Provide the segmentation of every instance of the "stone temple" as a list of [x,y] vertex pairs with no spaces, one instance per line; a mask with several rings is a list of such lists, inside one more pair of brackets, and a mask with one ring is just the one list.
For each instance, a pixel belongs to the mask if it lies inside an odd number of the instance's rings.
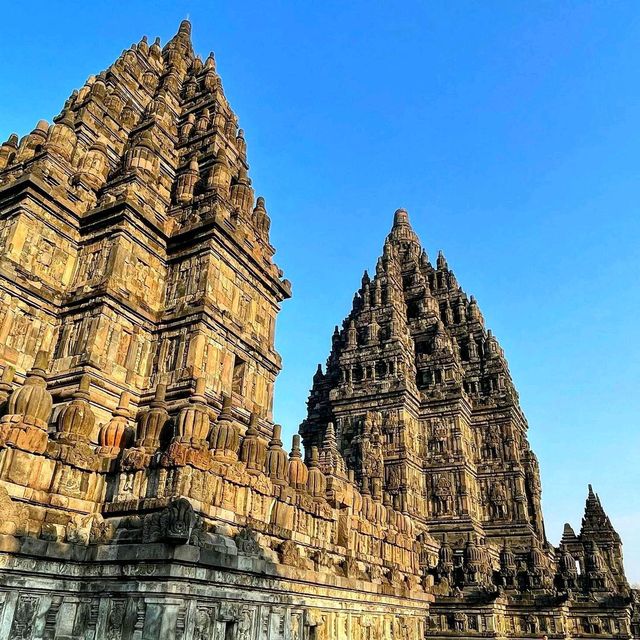
[[273,385],[282,363],[274,347],[275,318],[292,289],[275,262],[264,198],[255,197],[248,171],[245,137],[225,97],[212,54],[204,62],[192,50],[188,21],[165,46],[142,39],[70,97],[51,126],[43,121],[21,139],[12,134],[0,150],[0,639],[18,640],[363,640],[445,638],[640,638],[640,606],[625,577],[620,539],[591,487],[579,533],[567,525],[558,547],[545,537],[538,463],[527,439],[527,427],[501,346],[485,325],[476,300],[463,292],[442,254],[432,265],[403,210],[397,210],[374,275],[365,274],[348,317],[335,331],[329,361],[314,376],[305,421],[287,453],[272,415]]

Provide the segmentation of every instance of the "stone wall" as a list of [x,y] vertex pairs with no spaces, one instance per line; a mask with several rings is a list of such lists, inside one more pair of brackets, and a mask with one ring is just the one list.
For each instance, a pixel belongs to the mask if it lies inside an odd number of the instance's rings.
[[426,627],[429,596],[421,595],[398,597],[386,592],[385,587],[354,579],[280,565],[257,548],[237,547],[233,538],[218,534],[202,546],[151,543],[141,545],[98,545],[84,548],[66,543],[39,541],[22,542],[7,534],[1,538],[0,638],[6,640],[66,639],[146,640],[298,640],[422,638]]

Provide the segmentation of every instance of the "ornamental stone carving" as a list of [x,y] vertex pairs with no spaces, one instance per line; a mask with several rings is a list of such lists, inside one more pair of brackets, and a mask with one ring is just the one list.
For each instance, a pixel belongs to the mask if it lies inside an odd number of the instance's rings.
[[43,120],[26,136],[9,135],[0,151],[0,637],[21,639],[322,640],[451,637],[580,636],[629,639],[640,634],[640,600],[625,578],[621,540],[591,487],[579,532],[566,525],[559,548],[545,538],[539,467],[503,350],[486,325],[477,301],[462,289],[442,252],[432,263],[403,209],[397,211],[373,273],[365,272],[344,322],[333,330],[329,359],[315,370],[305,418],[287,455],[273,414],[274,385],[282,364],[275,347],[276,316],[292,288],[275,262],[265,198],[256,196],[249,173],[246,138],[229,104],[212,55],[203,60],[193,51],[190,22],[184,21],[169,42],[141,40],[70,96],[51,126]]

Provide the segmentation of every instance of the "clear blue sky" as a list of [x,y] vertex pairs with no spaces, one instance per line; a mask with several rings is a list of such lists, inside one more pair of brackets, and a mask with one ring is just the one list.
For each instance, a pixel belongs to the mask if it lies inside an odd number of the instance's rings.
[[304,415],[306,397],[315,365],[327,357],[332,329],[348,311],[363,268],[373,268],[396,208],[405,206],[431,257],[442,248],[464,289],[477,297],[487,323],[504,346],[530,427],[530,440],[540,459],[548,537],[557,544],[565,520],[579,528],[588,482],[592,482],[625,542],[627,572],[632,581],[640,581],[639,277],[640,113],[640,3],[634,2],[293,2],[49,2],[7,3],[3,8],[3,37],[0,41],[0,137],[28,132],[39,118],[52,118],[69,93],[143,35],[170,37],[184,16],[192,18],[194,46],[204,56],[213,48],[228,97],[246,131],[253,181],[258,193],[266,196],[278,261],[293,284],[294,298],[283,306],[276,335],[285,366],[277,387],[275,415],[291,435]]

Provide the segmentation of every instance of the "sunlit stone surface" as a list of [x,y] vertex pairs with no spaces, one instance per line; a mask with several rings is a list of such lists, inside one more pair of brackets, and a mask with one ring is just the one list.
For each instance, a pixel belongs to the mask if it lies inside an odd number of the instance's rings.
[[275,318],[291,287],[274,261],[264,198],[256,198],[248,174],[245,137],[226,100],[212,54],[204,61],[192,52],[189,22],[165,46],[142,39],[70,97],[52,125],[42,121],[23,139],[11,135],[0,151],[0,639],[25,639],[416,640],[426,637],[629,637],[640,630],[623,568],[620,540],[591,489],[580,534],[567,527],[559,549],[545,540],[539,471],[502,349],[485,326],[477,304],[461,290],[442,255],[431,265],[402,209],[397,211],[374,276],[365,275],[348,318],[336,332],[327,366],[314,376],[307,417],[288,454],[272,417],[273,385],[281,363],[274,347]]

